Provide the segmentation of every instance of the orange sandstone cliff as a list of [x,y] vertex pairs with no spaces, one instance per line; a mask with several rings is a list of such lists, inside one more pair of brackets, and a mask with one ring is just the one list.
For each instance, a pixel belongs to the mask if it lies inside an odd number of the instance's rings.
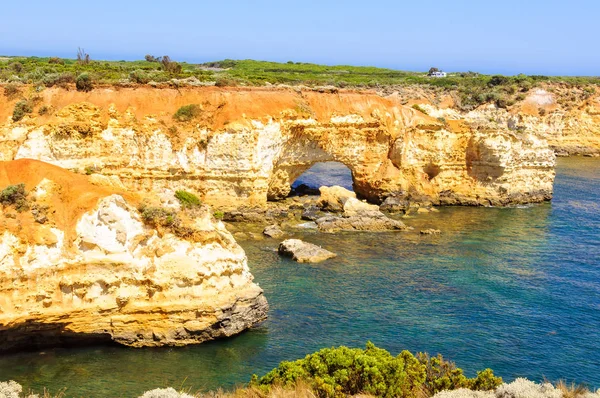
[[[138,195],[127,194],[99,176],[86,177],[36,160],[0,161],[0,188],[25,183],[26,200],[17,205],[3,195],[0,208],[0,351],[56,344],[111,340],[131,347],[192,344],[237,333],[266,318],[267,304],[260,288],[253,283],[244,252],[220,222],[214,219],[207,207],[196,208],[193,218],[181,216],[186,225],[186,236],[182,237],[171,231],[146,225],[136,207],[145,199]],[[177,200],[163,196],[161,205],[177,210]]]
[[[501,124],[476,127],[470,119],[461,117],[438,119],[403,105],[404,100],[394,95],[384,97],[371,92],[345,91],[323,92],[297,88],[220,88],[214,87],[167,89],[111,87],[94,89],[90,94],[53,88],[37,94],[39,103],[51,110],[41,117],[35,112],[16,123],[11,118],[13,103],[0,98],[0,159],[7,160],[26,158],[37,159],[77,172],[99,174],[132,192],[150,192],[165,188],[184,189],[198,193],[205,202],[220,207],[262,204],[286,197],[294,180],[316,162],[339,161],[348,166],[352,173],[356,194],[378,204],[389,195],[420,194],[442,204],[501,205],[549,200],[552,195],[555,157],[545,138],[532,129],[513,130]],[[178,122],[172,118],[180,106],[197,103],[200,111],[192,121]]]

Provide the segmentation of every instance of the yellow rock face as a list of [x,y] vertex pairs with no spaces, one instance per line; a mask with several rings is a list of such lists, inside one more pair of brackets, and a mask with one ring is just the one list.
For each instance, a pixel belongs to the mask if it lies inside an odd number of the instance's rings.
[[[245,253],[220,222],[214,220],[208,207],[199,209],[191,226],[195,231],[188,239],[181,238],[167,230],[157,230],[144,224],[135,206],[139,197],[91,184],[87,178],[38,161],[21,160],[10,162],[0,162],[0,187],[21,182],[26,184],[31,209],[18,212],[9,204],[2,206],[0,217],[0,351],[29,346],[96,340],[103,341],[111,340],[129,346],[186,345],[235,334],[266,318],[267,304],[260,288],[252,282]],[[48,216],[43,224],[35,221],[32,214],[34,210],[43,208]]]
[[[358,196],[379,204],[386,196],[409,193],[427,196],[435,203],[489,205],[542,201],[551,198],[555,158],[545,139],[529,130],[514,131],[502,126],[477,129],[460,120],[439,120],[402,105],[397,96],[383,97],[367,92],[318,93],[310,90],[189,88],[178,90],[141,88],[135,89],[97,89],[88,94],[49,89],[44,91],[44,101],[57,111],[51,116],[28,118],[17,124],[12,123],[9,116],[0,128],[0,158],[6,160],[25,158],[39,159],[72,170],[100,174],[108,178],[103,181],[112,186],[123,186],[132,191],[151,192],[166,188],[184,189],[198,193],[205,202],[224,208],[245,205],[264,205],[268,199],[280,199],[287,195],[294,180],[318,161],[339,161],[350,168]],[[197,120],[187,124],[175,122],[172,117],[180,105],[197,103],[204,110]]]

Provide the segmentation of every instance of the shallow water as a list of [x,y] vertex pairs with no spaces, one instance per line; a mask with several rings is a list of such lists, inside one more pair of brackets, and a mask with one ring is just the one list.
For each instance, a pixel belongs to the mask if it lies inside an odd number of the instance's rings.
[[[46,385],[53,392],[68,385],[67,396],[105,397],[110,396],[134,396],[148,389],[167,386],[189,387],[192,391],[231,387],[248,381],[252,373],[263,374],[283,360],[296,359],[325,346],[340,345],[363,346],[367,339],[395,354],[402,350],[438,352],[453,360],[470,375],[488,366],[508,381],[520,375],[536,380],[561,378],[600,387],[600,168],[599,159],[573,158],[559,160],[553,203],[515,208],[443,208],[438,212],[407,219],[406,223],[415,227],[414,232],[366,234],[319,234],[313,231],[299,231],[297,236],[339,253],[337,258],[315,265],[298,264],[273,253],[277,240],[243,241],[255,279],[264,289],[271,306],[269,321],[232,339],[183,348],[133,349],[114,347],[53,350],[0,357],[0,380],[12,379],[38,391]],[[443,235],[422,237],[417,231],[426,228],[441,228]]]

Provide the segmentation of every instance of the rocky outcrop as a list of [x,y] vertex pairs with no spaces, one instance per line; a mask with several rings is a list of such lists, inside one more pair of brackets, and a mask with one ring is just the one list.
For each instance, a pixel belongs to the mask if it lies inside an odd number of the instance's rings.
[[[479,129],[457,120],[439,120],[407,107],[397,97],[384,98],[373,93],[347,91],[324,93],[288,88],[221,89],[204,87],[174,89],[128,88],[105,88],[83,93],[51,88],[40,93],[40,102],[51,109],[50,115],[38,116],[34,113],[15,124],[9,116],[14,103],[0,97],[0,160],[34,158],[82,173],[100,174],[132,191],[147,192],[163,188],[182,189],[198,193],[205,202],[222,208],[264,205],[268,199],[277,200],[287,196],[295,179],[317,162],[339,161],[351,169],[356,195],[378,204],[388,196],[415,193],[426,196],[437,203],[495,205],[546,200],[552,196],[554,155],[544,139],[529,130],[514,132],[503,127]],[[179,107],[186,104],[198,104],[202,111],[196,120],[186,123],[175,122],[172,116]]]
[[507,108],[499,108],[493,104],[483,105],[474,110],[467,112],[462,112],[454,106],[454,101],[434,100],[435,104],[422,97],[419,106],[431,116],[452,120],[464,120],[475,126],[485,129],[496,130],[500,129],[518,132],[526,131],[547,140],[550,146],[560,156],[577,155],[600,156],[600,96],[596,93],[597,89],[593,86],[578,88],[554,84],[545,84],[531,90],[525,95],[524,99]]
[[337,256],[336,254],[311,243],[308,243],[298,239],[289,239],[280,243],[278,250],[279,254],[290,257],[295,261],[302,263],[318,263]]
[[[168,212],[170,222],[153,227],[148,225],[148,213],[141,214],[136,208],[142,198],[109,187],[93,185],[88,178],[38,161],[21,160],[0,163],[0,188],[19,183],[25,183],[28,204],[20,212],[8,202],[4,203],[0,217],[0,351],[44,345],[93,341],[112,341],[133,347],[193,344],[238,333],[266,318],[267,302],[248,269],[245,253],[221,223],[215,220],[207,207],[197,208],[192,217]],[[33,209],[43,209],[48,218],[43,223],[34,219]]]

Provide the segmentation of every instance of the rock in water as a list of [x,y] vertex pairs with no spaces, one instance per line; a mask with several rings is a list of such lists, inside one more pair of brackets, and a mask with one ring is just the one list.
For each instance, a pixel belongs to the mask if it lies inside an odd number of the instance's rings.
[[317,263],[337,256],[337,255],[316,245],[302,241],[298,239],[289,239],[280,243],[278,251],[281,255],[290,256],[295,261],[302,263]]
[[318,207],[314,205],[310,205],[303,209],[303,210],[301,214],[301,218],[302,220],[313,221],[321,217],[320,211]]
[[[121,192],[115,187],[93,185],[88,178],[39,161],[19,160],[10,162],[0,162],[0,190],[17,181],[25,183],[27,199],[37,206],[48,206],[46,223],[36,223],[29,210],[18,211],[14,218],[5,218],[5,214],[13,212],[13,205],[5,203],[0,214],[0,351],[47,345],[112,341],[129,346],[180,346],[233,335],[266,318],[268,306],[261,289],[253,283],[244,252],[221,222],[215,221],[208,206],[199,208],[192,219],[183,213],[169,213],[169,223],[149,225],[149,212],[140,213],[134,205],[142,198]],[[160,215],[160,208],[153,213]]]
[[378,211],[362,211],[350,216],[346,215],[342,216],[327,216],[320,218],[316,221],[319,230],[323,232],[352,231],[371,231],[375,232],[388,231],[402,231],[411,229],[400,221],[394,220],[386,216],[382,213]]
[[316,205],[325,211],[338,212],[342,212],[344,209],[344,204],[348,198],[352,198],[356,199],[356,194],[340,186],[333,186],[331,187],[323,186],[319,188],[321,195]]
[[428,229],[424,230],[421,230],[420,233],[422,235],[437,235],[441,234],[441,230],[435,229]]
[[273,238],[278,238],[285,235],[285,232],[277,225],[271,225],[267,227],[263,230],[263,234],[266,236]]
[[347,216],[352,216],[364,212],[379,212],[379,206],[366,203],[359,200],[353,197],[348,197],[345,201],[343,205],[344,214]]

